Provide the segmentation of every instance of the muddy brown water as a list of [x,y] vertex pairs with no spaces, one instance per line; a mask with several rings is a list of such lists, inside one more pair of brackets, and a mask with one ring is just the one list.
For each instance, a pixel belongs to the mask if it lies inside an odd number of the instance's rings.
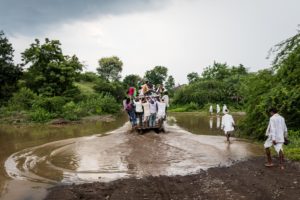
[[[220,129],[220,119],[216,116],[211,117],[187,113],[173,113],[168,118],[168,122],[164,124],[166,132],[160,134],[150,131],[141,135],[129,131],[130,127],[126,116],[119,117],[115,122],[88,123],[63,126],[40,126],[22,127],[0,126],[0,143],[1,147],[0,158],[1,164],[0,183],[1,199],[41,199],[45,197],[48,188],[58,184],[84,183],[98,181],[110,181],[122,178],[167,175],[184,175],[194,173],[212,167],[220,165],[230,165],[232,161],[245,159],[261,154],[261,148],[246,141],[234,139],[231,144],[225,143],[225,138]],[[236,120],[240,120],[240,116],[235,116]]]

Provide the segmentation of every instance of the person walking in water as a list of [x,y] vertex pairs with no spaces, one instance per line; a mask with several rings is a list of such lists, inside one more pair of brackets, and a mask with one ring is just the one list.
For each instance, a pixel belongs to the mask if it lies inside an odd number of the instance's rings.
[[210,115],[214,114],[213,113],[213,109],[212,105],[210,105],[209,110]]
[[224,115],[222,117],[221,128],[224,132],[227,139],[227,142],[230,142],[230,138],[232,131],[234,131],[235,122],[234,121],[232,115],[228,114],[229,113],[228,109],[225,109],[224,111]]
[[279,156],[280,168],[284,170],[283,162],[284,158],[283,151],[283,147],[282,147],[286,137],[287,137],[287,127],[285,121],[285,119],[277,113],[277,109],[273,108],[272,107],[269,111],[269,112],[271,116],[269,122],[266,132],[266,136],[268,136],[267,140],[265,141],[264,146],[267,158],[267,162],[264,166],[269,167],[273,166],[270,149],[271,145],[272,147],[273,145],[275,150]]
[[220,111],[220,107],[218,103],[216,106],[216,114],[218,115]]

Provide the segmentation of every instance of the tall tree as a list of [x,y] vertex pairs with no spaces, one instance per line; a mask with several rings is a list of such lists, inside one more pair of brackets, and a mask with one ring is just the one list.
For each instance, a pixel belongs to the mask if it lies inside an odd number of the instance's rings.
[[187,77],[189,83],[192,83],[198,80],[199,80],[199,74],[196,72],[192,72],[188,74]]
[[162,66],[157,66],[155,67],[151,70],[146,71],[145,76],[144,78],[148,80],[148,81],[154,85],[162,84],[165,80],[167,78],[167,74],[168,70],[166,67]]
[[208,66],[210,67],[205,68],[202,74],[202,77],[205,79],[212,79],[219,80],[219,81],[223,80],[229,76],[230,74],[230,70],[229,70],[227,65],[225,62],[224,64],[220,63],[214,62],[213,66]]
[[60,96],[65,94],[65,93],[74,89],[73,83],[75,79],[78,74],[82,69],[82,65],[78,59],[75,55],[71,57],[63,55],[60,42],[57,40],[50,40],[46,38],[44,44],[40,44],[40,42],[37,38],[31,46],[22,53],[23,65],[29,65],[28,71],[25,76],[27,86],[35,92],[42,95],[47,96]]
[[125,77],[123,81],[123,83],[126,88],[131,87],[131,86],[136,87],[139,80],[141,80],[141,77],[139,75],[132,74],[125,76]]
[[20,66],[14,64],[13,61],[13,55],[14,49],[13,51],[12,45],[5,36],[3,31],[0,31],[0,104],[1,104],[9,99],[14,91],[17,89],[17,82],[21,76],[22,74],[22,70]]
[[165,83],[165,88],[169,91],[173,90],[175,86],[175,81],[174,77],[170,75],[169,77],[168,75],[167,81]]
[[106,57],[102,58],[98,61],[99,65],[99,66],[97,69],[98,72],[100,76],[104,79],[108,81],[116,81],[120,79],[121,77],[120,73],[122,72],[122,68],[123,64],[121,60],[118,57],[114,56],[112,57]]

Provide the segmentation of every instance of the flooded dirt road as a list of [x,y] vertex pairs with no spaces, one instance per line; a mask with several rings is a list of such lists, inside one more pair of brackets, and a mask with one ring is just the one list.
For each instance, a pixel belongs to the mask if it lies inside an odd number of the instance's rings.
[[[88,136],[55,141],[23,149],[14,153],[7,158],[4,163],[4,169],[7,174],[12,180],[6,181],[1,199],[40,199],[45,197],[47,188],[58,184],[85,183],[98,181],[106,182],[122,178],[153,176],[165,175],[170,176],[196,173],[201,169],[207,169],[211,167],[229,165],[233,162],[231,161],[246,159],[258,155],[263,151],[255,145],[241,140],[233,139],[231,144],[225,143],[225,138],[220,132],[217,126],[214,128],[210,126],[212,120],[217,120],[217,118],[210,118],[204,117],[203,130],[203,134],[210,134],[205,131],[209,130],[211,135],[197,135],[185,130],[184,120],[180,120],[180,117],[171,116],[168,123],[165,124],[165,133],[157,134],[151,131],[142,135],[128,131],[130,128],[130,124],[126,123],[121,127],[104,135],[102,134],[96,134]],[[14,187],[26,186],[19,192],[15,192]],[[178,126],[181,122],[182,127]]]

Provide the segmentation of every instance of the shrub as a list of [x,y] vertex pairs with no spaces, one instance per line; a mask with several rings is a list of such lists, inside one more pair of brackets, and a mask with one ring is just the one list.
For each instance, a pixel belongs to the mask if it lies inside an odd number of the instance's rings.
[[18,92],[14,93],[8,105],[8,109],[12,111],[23,110],[27,110],[31,109],[34,102],[38,97],[34,92],[27,88],[21,88]]
[[34,109],[32,112],[31,111],[29,115],[31,120],[37,122],[45,122],[53,118],[53,115],[44,109],[42,108],[38,108]]
[[90,115],[99,115],[109,113],[116,113],[120,110],[120,106],[113,97],[109,95],[97,94],[98,95],[93,95],[87,96],[87,98],[83,100],[78,103],[77,104],[72,101],[68,103],[63,106],[63,112],[62,116],[67,119],[72,120],[77,120],[82,117]]
[[72,101],[70,102],[69,102],[63,106],[63,112],[62,114],[63,118],[70,120],[78,120],[80,117],[80,111],[77,105]]
[[42,98],[42,97],[36,99],[33,104],[33,108],[38,108],[38,107],[42,108],[47,111],[51,113],[60,114],[62,113],[63,107],[64,106],[66,102],[66,98],[60,96],[56,96],[54,97],[46,97]]

